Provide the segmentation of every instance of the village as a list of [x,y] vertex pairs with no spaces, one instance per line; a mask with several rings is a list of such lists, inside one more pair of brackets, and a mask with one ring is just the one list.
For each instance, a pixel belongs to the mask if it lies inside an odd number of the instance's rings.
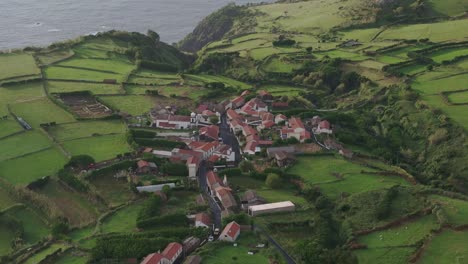
[[[252,217],[269,214],[295,211],[296,205],[290,200],[269,203],[252,189],[239,194],[230,184],[229,178],[223,171],[235,168],[243,161],[266,160],[269,167],[286,168],[294,164],[296,155],[307,151],[309,145],[337,152],[348,159],[354,154],[333,140],[333,125],[317,116],[311,118],[287,117],[275,109],[288,109],[288,104],[262,90],[255,94],[246,89],[238,97],[216,104],[208,103],[199,105],[190,115],[179,115],[176,109],[169,106],[152,109],[149,114],[149,129],[154,129],[171,140],[182,144],[172,150],[147,147],[141,147],[142,158],[137,163],[136,173],[142,175],[150,174],[158,176],[158,166],[150,161],[153,157],[168,160],[172,164],[186,165],[188,182],[196,184],[202,192],[196,199],[209,205],[211,213],[203,212],[188,216],[193,222],[193,226],[210,229],[207,241],[195,243],[199,246],[216,240],[235,243],[242,230],[251,232],[254,227],[241,225],[233,221],[222,227],[223,220],[242,212]],[[175,242],[168,245],[163,252],[155,252],[149,255],[143,260],[142,264],[164,264],[181,263],[181,255],[189,255],[183,249],[187,246]],[[167,183],[155,185],[137,186],[138,191],[153,193],[160,196],[164,196],[163,188],[175,188],[177,184]],[[201,263],[201,256],[193,255],[186,259],[184,263]],[[255,254],[254,250],[247,254]]]

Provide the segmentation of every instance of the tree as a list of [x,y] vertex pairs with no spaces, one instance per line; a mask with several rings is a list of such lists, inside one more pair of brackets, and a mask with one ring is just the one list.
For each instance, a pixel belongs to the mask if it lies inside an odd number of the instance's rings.
[[218,124],[219,122],[219,117],[215,115],[214,115],[209,118],[211,119],[209,119],[212,124]]
[[307,53],[310,53],[308,54],[312,53],[313,48],[311,47],[307,47],[306,49]]
[[168,185],[164,185],[162,189],[162,192],[168,197],[170,196],[171,192],[172,191],[170,186]]
[[265,184],[269,187],[273,189],[277,189],[281,187],[282,185],[282,181],[279,175],[272,173],[269,173],[265,182]]
[[245,160],[244,160],[239,163],[239,169],[244,173],[246,173],[254,170],[254,166],[252,162]]

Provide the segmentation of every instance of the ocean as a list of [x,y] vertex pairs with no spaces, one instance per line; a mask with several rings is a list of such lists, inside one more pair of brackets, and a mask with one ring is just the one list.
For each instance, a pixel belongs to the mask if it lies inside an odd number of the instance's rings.
[[0,50],[19,48],[30,46],[46,46],[54,42],[74,38],[85,35],[113,29],[120,30],[141,32],[145,33],[149,29],[154,30],[160,34],[162,41],[169,43],[177,42],[182,39],[195,28],[199,21],[214,11],[231,2],[239,4],[269,2],[264,0],[239,0],[235,1],[229,0],[0,0]]

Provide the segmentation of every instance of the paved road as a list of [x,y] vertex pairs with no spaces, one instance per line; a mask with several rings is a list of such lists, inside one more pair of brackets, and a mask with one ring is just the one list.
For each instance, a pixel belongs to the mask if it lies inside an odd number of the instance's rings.
[[294,260],[279,243],[274,240],[268,233],[258,226],[256,225],[254,225],[254,230],[258,231],[264,234],[268,239],[280,252],[283,256],[286,261],[286,263],[291,264],[296,264],[296,262]]
[[214,223],[216,228],[221,228],[221,209],[220,207],[210,193],[207,192],[207,183],[206,176],[207,170],[205,161],[204,161],[200,164],[200,168],[198,172],[198,179],[200,190],[204,193],[205,193],[208,198],[208,203],[213,214],[214,218]]
[[223,143],[230,146],[235,153],[236,160],[236,164],[240,162],[241,158],[239,142],[235,136],[231,131],[227,122],[227,118],[225,113],[221,116],[220,133],[222,140],[223,138]]

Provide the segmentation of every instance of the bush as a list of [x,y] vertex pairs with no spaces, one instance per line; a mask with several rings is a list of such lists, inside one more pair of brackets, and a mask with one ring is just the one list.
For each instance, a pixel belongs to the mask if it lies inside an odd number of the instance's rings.
[[184,146],[184,143],[173,141],[166,140],[162,139],[153,139],[139,138],[135,138],[135,142],[140,145],[149,147],[160,148],[164,148],[168,149],[179,148]]
[[71,157],[70,161],[63,167],[68,168],[73,167],[76,168],[88,168],[88,166],[95,163],[95,162],[94,158],[88,155],[79,155]]
[[173,226],[184,226],[188,224],[188,220],[185,214],[183,213],[175,213],[177,214],[172,214],[168,215],[152,217],[144,220],[138,221],[137,222],[137,227],[140,228],[152,228],[166,226],[166,225]]
[[155,132],[143,130],[130,130],[130,132],[133,138],[148,138],[152,139],[156,137],[157,133]]
[[282,185],[282,181],[279,175],[271,173],[270,174],[269,173],[265,182],[265,184],[269,187],[273,189],[277,189],[281,187]]
[[58,173],[58,178],[64,182],[69,186],[74,189],[80,192],[85,192],[89,189],[87,185],[86,185],[77,178],[74,175],[70,170],[66,169],[61,169]]
[[186,165],[181,163],[166,163],[162,165],[161,170],[162,172],[167,174],[171,176],[188,176],[188,170]]
[[153,195],[148,199],[145,201],[137,216],[137,221],[138,221],[150,218],[158,215],[160,211],[160,209],[162,205],[162,201],[160,197],[160,196]]

